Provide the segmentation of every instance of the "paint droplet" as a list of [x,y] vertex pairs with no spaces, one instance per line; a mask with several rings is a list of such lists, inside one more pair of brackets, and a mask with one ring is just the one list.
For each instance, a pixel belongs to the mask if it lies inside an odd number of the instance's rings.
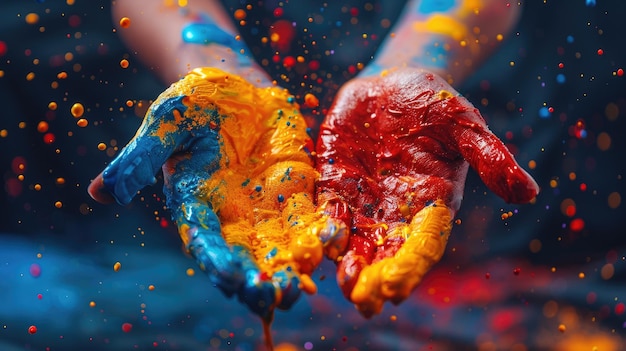
[[41,274],[41,267],[36,263],[32,263],[29,269],[31,276],[36,278],[40,276]]
[[29,13],[25,16],[25,20],[27,24],[32,24],[30,25],[37,23],[39,20],[39,15],[35,13]]
[[28,329],[28,333],[31,334],[35,334],[37,331],[37,327],[35,325],[31,325]]
[[308,107],[313,108],[315,108],[319,106],[319,102],[318,98],[314,95],[310,93],[307,93],[304,98],[305,99],[305,103]]
[[131,25],[131,21],[130,18],[126,17],[122,17],[119,22],[119,23],[122,28],[127,28]]
[[131,323],[123,323],[122,326],[122,331],[126,333],[130,332],[131,331],[133,326],[132,325]]
[[86,127],[88,124],[88,120],[83,118],[82,118],[77,121],[77,125],[82,128]]
[[76,118],[81,118],[84,113],[84,106],[80,103],[75,103],[71,108],[71,114]]
[[121,264],[118,260],[118,262],[116,262],[113,266],[114,271],[117,272],[121,269]]

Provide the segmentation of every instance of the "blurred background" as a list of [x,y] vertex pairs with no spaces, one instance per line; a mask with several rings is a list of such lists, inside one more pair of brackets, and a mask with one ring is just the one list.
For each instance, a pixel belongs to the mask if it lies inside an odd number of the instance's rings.
[[[333,265],[327,262],[313,275],[320,293],[300,299],[291,311],[278,311],[273,326],[274,342],[284,350],[582,350],[614,351],[626,349],[626,211],[623,203],[626,141],[626,51],[623,44],[626,1],[522,1],[523,13],[520,23],[486,64],[457,89],[481,110],[491,129],[511,148],[519,162],[537,179],[542,191],[533,205],[512,206],[491,194],[472,170],[468,176],[465,198],[444,257],[409,299],[399,306],[387,305],[381,315],[366,321],[345,301],[335,283]],[[261,323],[234,300],[223,297],[182,250],[175,226],[171,223],[161,191],[162,182],[143,190],[129,206],[101,206],[88,197],[86,186],[134,134],[148,105],[166,86],[124,46],[117,32],[119,18],[112,18],[109,0],[4,0],[0,6],[0,171],[2,175],[0,222],[0,350],[264,350]],[[322,101],[318,110],[304,110],[313,122],[321,120],[338,87],[367,63],[401,11],[401,1],[222,1],[230,13],[245,9],[245,22],[237,25],[257,60],[302,103],[305,93],[313,93]],[[78,119],[71,112],[77,102],[85,111]],[[263,43],[273,33],[280,33],[281,42]]]

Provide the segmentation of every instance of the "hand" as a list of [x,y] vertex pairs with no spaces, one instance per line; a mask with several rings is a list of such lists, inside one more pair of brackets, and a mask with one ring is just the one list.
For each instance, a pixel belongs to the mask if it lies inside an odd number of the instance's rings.
[[487,127],[478,110],[439,77],[425,71],[405,69],[392,72],[383,77],[357,78],[342,87],[321,128],[317,148],[317,168],[320,173],[317,190],[318,206],[328,215],[345,223],[351,230],[346,251],[337,256],[338,282],[346,296],[366,318],[380,312],[385,301],[402,302],[419,283],[423,276],[442,256],[451,230],[451,222],[461,204],[465,180],[469,164],[475,169],[488,187],[507,202],[524,203],[531,201],[538,193],[538,185],[516,162],[506,147]]
[[257,88],[240,77],[214,68],[202,68],[193,71],[162,93],[149,109],[142,125],[133,139],[89,187],[89,192],[98,202],[128,204],[139,189],[155,182],[155,175],[162,166],[167,202],[186,248],[214,283],[228,296],[235,295],[253,311],[267,321],[272,319],[274,307],[289,308],[299,296],[301,289],[312,294],[316,288],[309,275],[319,264],[324,254],[338,244],[345,246],[348,237],[340,223],[316,211],[313,202],[316,175],[311,154],[313,144],[306,132],[305,122],[291,96],[280,88]]

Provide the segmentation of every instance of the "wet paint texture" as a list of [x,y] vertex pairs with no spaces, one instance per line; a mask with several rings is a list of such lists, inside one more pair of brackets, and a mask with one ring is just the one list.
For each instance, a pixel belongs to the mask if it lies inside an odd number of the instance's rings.
[[531,201],[538,193],[538,185],[517,163],[506,147],[487,127],[478,110],[439,77],[421,70],[403,69],[378,77],[356,79],[343,87],[321,127],[317,148],[317,168],[320,173],[317,190],[318,204],[327,214],[344,222],[351,230],[347,251],[338,257],[338,282],[347,298],[351,300],[365,317],[380,313],[384,301],[401,302],[418,285],[422,277],[443,255],[451,227],[451,221],[461,204],[466,174],[471,164],[488,187],[507,202],[524,203]]
[[305,122],[291,96],[285,90],[277,88],[257,88],[240,77],[212,68],[202,68],[193,71],[162,93],[149,109],[142,125],[134,138],[90,186],[90,193],[97,201],[127,204],[141,188],[154,182],[154,175],[162,165],[167,202],[186,248],[215,285],[229,296],[234,295],[267,322],[271,321],[274,307],[287,309],[297,300],[301,290],[314,294],[316,288],[309,275],[321,261],[325,252],[342,251],[348,238],[342,223],[317,211],[313,203],[315,181],[318,175],[310,155],[313,145],[306,131]]

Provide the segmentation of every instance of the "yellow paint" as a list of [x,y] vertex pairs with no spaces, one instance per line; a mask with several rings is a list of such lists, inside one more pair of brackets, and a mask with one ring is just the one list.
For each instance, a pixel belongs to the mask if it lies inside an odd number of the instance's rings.
[[398,303],[405,299],[421,281],[423,276],[434,264],[438,262],[444,253],[452,225],[451,213],[442,200],[437,200],[435,204],[424,208],[414,216],[410,223],[395,227],[388,233],[388,237],[400,236],[406,239],[404,244],[393,257],[389,257],[367,266],[361,271],[357,283],[350,296],[352,302],[356,305],[357,309],[367,315],[380,313],[384,302],[389,300],[394,303]]
[[440,14],[434,14],[424,21],[418,21],[413,24],[413,30],[420,32],[427,32],[444,35],[451,37],[456,41],[458,41],[467,38],[468,28],[461,22],[451,16]]
[[[313,202],[315,181],[318,175],[313,166],[313,161],[303,147],[312,143],[306,131],[306,123],[296,104],[286,90],[277,87],[257,88],[242,78],[214,68],[200,68],[194,70],[163,93],[154,104],[158,104],[167,99],[184,96],[182,101],[188,108],[184,111],[175,111],[171,122],[163,122],[160,115],[145,123],[159,123],[154,134],[167,144],[182,126],[192,127],[214,128],[219,124],[220,166],[198,189],[199,197],[211,204],[219,218],[224,239],[229,245],[239,245],[249,250],[262,270],[268,277],[289,267],[299,275],[304,292],[315,293],[316,287],[309,275],[323,259],[324,248],[317,234],[327,227],[329,219],[317,210]],[[188,225],[180,224],[179,233],[186,246],[194,235]],[[218,111],[217,118],[206,111]]]

